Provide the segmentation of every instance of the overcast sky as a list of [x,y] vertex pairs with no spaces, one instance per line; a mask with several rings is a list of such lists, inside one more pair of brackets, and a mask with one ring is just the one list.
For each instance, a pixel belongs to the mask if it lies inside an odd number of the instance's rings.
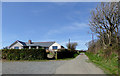
[[77,49],[87,49],[85,43],[89,42],[92,39],[90,34],[88,34],[88,31],[90,31],[88,24],[89,24],[90,11],[96,7],[98,3],[92,2],[76,2],[78,3],[73,2],[69,3],[63,2],[56,2],[58,3],[52,2],[36,2],[38,3],[30,2],[31,3],[25,2],[17,2],[19,3],[13,2],[10,3],[3,3],[2,12],[2,35],[3,47],[6,46],[8,46],[17,40],[23,41],[26,42],[30,39],[31,40],[37,42],[51,41],[55,41],[60,44],[64,46],[66,46],[66,42],[67,43],[70,37],[72,43],[73,42],[77,42],[78,44]]

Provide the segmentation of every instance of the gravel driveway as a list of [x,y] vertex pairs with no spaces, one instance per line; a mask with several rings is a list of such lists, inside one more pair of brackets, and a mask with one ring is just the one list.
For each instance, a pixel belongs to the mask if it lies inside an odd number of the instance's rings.
[[2,65],[2,73],[5,74],[104,74],[104,72],[99,68],[94,65],[95,64],[89,63],[87,62],[88,58],[87,56],[83,54],[84,55],[80,55],[75,58],[76,59],[68,60],[60,61],[56,61],[52,60],[54,61],[37,62],[30,61],[24,62],[3,62]]

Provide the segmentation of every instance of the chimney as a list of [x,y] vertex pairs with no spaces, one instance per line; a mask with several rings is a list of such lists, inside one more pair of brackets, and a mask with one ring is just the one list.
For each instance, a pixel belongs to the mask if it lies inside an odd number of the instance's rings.
[[27,43],[32,44],[32,41],[30,40],[27,41],[29,42]]

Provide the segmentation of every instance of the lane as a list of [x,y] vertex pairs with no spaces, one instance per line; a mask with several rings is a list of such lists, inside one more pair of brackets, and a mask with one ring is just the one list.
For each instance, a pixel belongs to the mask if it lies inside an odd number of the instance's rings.
[[87,56],[83,54],[84,55],[80,55],[76,57],[77,58],[71,60],[57,61],[54,60],[50,61],[36,62],[38,61],[34,62],[32,61],[16,62],[18,61],[12,62],[2,62],[2,73],[5,74],[104,74],[104,72],[99,68],[92,63],[88,62],[88,58]]
[[56,73],[54,74],[104,74],[104,72],[99,68],[92,63],[88,62],[88,57],[84,54],[77,56],[76,58],[67,62],[56,69]]
[[24,62],[3,62],[2,65],[2,73],[5,74],[54,74],[56,70],[56,68],[57,68],[64,63],[66,62],[64,61],[50,61],[40,62],[34,61],[36,62],[30,61],[26,61]]

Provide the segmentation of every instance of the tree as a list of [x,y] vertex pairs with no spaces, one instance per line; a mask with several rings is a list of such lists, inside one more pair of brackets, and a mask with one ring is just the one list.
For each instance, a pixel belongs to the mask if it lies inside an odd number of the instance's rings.
[[75,42],[73,43],[67,43],[66,45],[68,49],[74,51],[75,50],[77,45],[79,45]]
[[[91,11],[91,18],[89,24],[91,31],[98,34],[98,35],[101,39],[103,43],[104,46],[111,45],[112,43],[112,39],[116,39],[116,43],[118,43],[118,37],[117,39],[118,31],[118,3],[116,2],[110,2],[108,3],[101,3],[101,5],[100,5],[95,9]],[[107,40],[108,42],[108,43],[106,42]]]

